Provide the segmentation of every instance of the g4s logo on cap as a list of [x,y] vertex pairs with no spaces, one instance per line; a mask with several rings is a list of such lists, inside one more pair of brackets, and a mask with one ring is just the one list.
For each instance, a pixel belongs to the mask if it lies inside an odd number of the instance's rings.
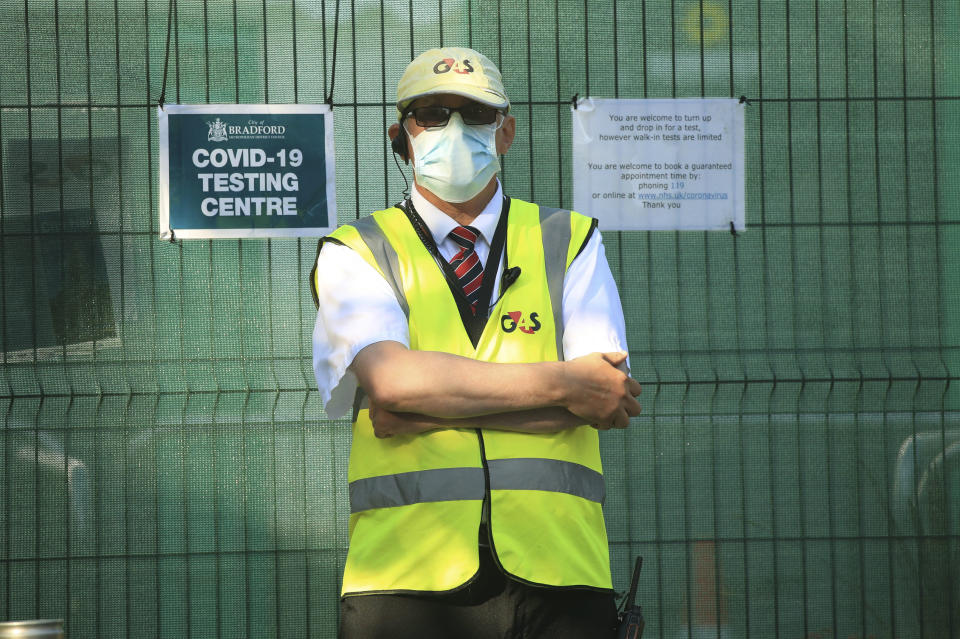
[[461,74],[473,73],[474,69],[470,64],[469,60],[465,59],[461,63],[452,58],[443,58],[434,65],[433,70],[434,74],[441,74],[446,73],[452,70],[456,73]]
[[534,312],[529,314],[529,322],[524,318],[522,311],[515,311],[504,314],[501,319],[501,327],[504,332],[509,333],[513,333],[518,327],[521,332],[528,334],[532,334],[541,328],[541,324],[538,320],[538,313]]

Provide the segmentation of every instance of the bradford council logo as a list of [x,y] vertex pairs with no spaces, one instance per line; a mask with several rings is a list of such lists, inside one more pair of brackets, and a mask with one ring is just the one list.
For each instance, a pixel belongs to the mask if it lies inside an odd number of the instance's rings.
[[222,142],[228,140],[227,133],[227,126],[219,117],[213,122],[207,122],[209,127],[208,136],[208,141]]

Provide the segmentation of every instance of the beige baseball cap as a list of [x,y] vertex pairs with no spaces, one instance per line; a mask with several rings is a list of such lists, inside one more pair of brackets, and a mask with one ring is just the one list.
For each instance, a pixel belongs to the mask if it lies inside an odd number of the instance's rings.
[[403,110],[415,99],[431,94],[444,93],[460,95],[499,109],[509,109],[510,104],[503,87],[501,74],[497,68],[486,56],[469,48],[455,47],[429,49],[415,58],[406,68],[397,86],[397,103],[398,121],[402,116]]

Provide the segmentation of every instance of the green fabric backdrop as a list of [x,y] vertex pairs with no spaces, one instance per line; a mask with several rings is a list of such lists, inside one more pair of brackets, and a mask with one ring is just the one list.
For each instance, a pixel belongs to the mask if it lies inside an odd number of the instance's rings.
[[310,342],[314,312],[305,281],[315,254],[315,239],[160,242],[157,230],[157,103],[319,103],[332,96],[336,134],[337,209],[343,222],[400,199],[404,184],[385,143],[395,83],[411,56],[439,43],[476,47],[500,65],[518,123],[518,139],[503,164],[508,193],[556,207],[572,204],[569,104],[573,97],[746,97],[746,232],[606,232],[603,240],[623,298],[634,375],[645,383],[644,412],[628,429],[601,437],[609,491],[606,507],[617,586],[625,590],[634,554],[645,556],[639,597],[647,614],[647,637],[930,637],[960,637],[960,258],[960,6],[953,0],[395,1],[191,0],[0,0],[0,344],[0,619],[64,617],[71,637],[335,637],[339,577],[346,550],[348,424],[326,419],[312,376]]

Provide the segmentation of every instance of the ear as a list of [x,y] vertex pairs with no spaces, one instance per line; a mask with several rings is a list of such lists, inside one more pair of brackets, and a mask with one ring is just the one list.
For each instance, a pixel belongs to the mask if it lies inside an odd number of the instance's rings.
[[496,145],[497,153],[501,155],[506,154],[511,146],[515,136],[515,129],[516,121],[514,116],[507,114],[503,122],[496,135]]
[[400,123],[393,123],[388,129],[388,136],[391,141],[391,149],[403,160],[405,164],[409,164],[409,160],[411,153],[408,136],[401,135]]

